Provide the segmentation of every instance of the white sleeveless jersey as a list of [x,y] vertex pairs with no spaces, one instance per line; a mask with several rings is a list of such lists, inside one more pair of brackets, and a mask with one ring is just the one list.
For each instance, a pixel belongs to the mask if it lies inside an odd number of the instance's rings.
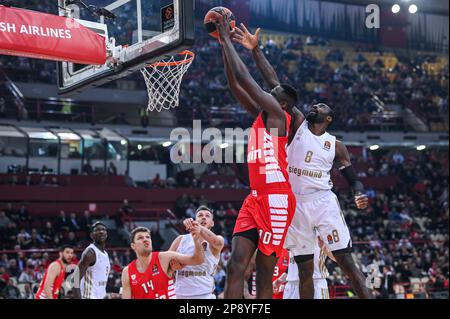
[[309,130],[307,121],[305,120],[298,129],[293,139],[287,149],[288,167],[289,179],[294,193],[300,195],[306,195],[313,194],[319,191],[330,190],[333,186],[330,173],[334,162],[335,154],[336,137],[326,132],[320,136],[316,136]]
[[[330,275],[326,267],[325,261],[326,261],[327,256],[318,246],[314,252],[314,268],[313,279],[325,279]],[[291,252],[289,252],[290,262],[289,261],[288,273],[286,279],[289,282],[299,281],[298,267]]]
[[105,252],[100,251],[94,244],[90,244],[86,249],[92,248],[96,255],[96,261],[94,265],[89,267],[88,268],[85,275],[82,279],[80,285],[81,295],[83,299],[103,299],[106,295],[106,287],[111,266],[108,254],[105,250]]
[[[187,266],[175,273],[176,274],[175,289],[176,295],[187,296],[195,296],[213,293],[215,288],[214,279],[213,275],[219,262],[219,257],[215,257],[212,253],[209,247],[209,243],[205,241],[202,244],[205,250],[205,260],[203,264],[195,266]],[[182,235],[182,239],[176,252],[187,255],[193,255],[195,251],[194,241],[191,234]]]

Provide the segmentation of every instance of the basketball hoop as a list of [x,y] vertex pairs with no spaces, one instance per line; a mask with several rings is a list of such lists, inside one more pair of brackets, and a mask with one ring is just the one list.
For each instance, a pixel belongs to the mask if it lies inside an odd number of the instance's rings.
[[179,100],[180,88],[183,76],[192,63],[196,55],[190,51],[186,50],[179,53],[175,56],[170,57],[167,61],[161,61],[150,64],[140,70],[144,77],[147,88],[149,101],[148,102],[148,111],[152,111],[155,110],[159,112],[164,109],[167,110],[177,107],[179,104]]

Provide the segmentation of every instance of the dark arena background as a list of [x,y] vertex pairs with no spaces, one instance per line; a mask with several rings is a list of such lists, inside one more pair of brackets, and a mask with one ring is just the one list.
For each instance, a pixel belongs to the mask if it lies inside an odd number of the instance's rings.
[[[449,30],[448,1],[433,0],[328,0],[263,0],[231,1],[195,0],[195,43],[189,48],[196,56],[181,84],[179,106],[168,111],[148,112],[146,84],[140,72],[69,95],[59,95],[56,62],[8,55],[0,55],[0,299],[33,299],[48,265],[58,257],[58,247],[66,243],[75,247],[75,264],[80,260],[82,251],[90,244],[89,229],[93,222],[101,220],[108,228],[107,250],[111,264],[108,285],[121,288],[121,270],[135,258],[129,244],[129,232],[136,226],[145,226],[152,230],[153,250],[166,251],[178,234],[186,234],[183,219],[194,217],[200,204],[213,208],[215,221],[213,232],[224,236],[225,242],[214,277],[216,298],[223,298],[227,263],[230,257],[232,233],[240,207],[250,191],[247,166],[240,158],[244,158],[245,141],[212,140],[210,135],[194,136],[193,127],[224,129],[251,127],[252,119],[232,96],[227,84],[219,43],[207,34],[202,19],[211,7],[225,6],[234,13],[237,23],[245,23],[250,31],[261,28],[259,44],[281,81],[293,84],[299,95],[298,108],[306,114],[311,105],[322,102],[333,107],[336,116],[329,131],[346,145],[358,177],[364,183],[369,202],[368,210],[356,210],[347,182],[335,168],[331,173],[333,184],[352,236],[354,261],[366,276],[376,268],[372,294],[378,299],[448,299],[449,262],[448,153],[448,42]],[[325,262],[330,274],[327,278],[330,299],[356,298],[348,278],[334,262],[329,259]],[[108,28],[117,39],[134,36],[133,11],[125,5]],[[58,0],[24,0],[20,1],[0,1],[0,5],[58,14]],[[268,90],[249,51],[236,44],[237,51],[258,83]],[[178,163],[173,160],[178,133],[184,129],[191,133],[191,139],[181,147],[190,160]],[[195,154],[212,145],[215,154],[223,152],[216,162],[194,161]],[[379,7],[379,26],[371,26],[370,11],[366,9],[371,3]],[[158,13],[169,1],[151,0],[149,5]],[[58,298],[71,299],[74,293],[63,285]],[[229,163],[222,161],[228,148],[233,148],[234,160]],[[106,1],[84,0],[89,5],[104,6]],[[120,298],[119,290],[107,294],[107,298]],[[0,31],[7,27],[0,21]]]

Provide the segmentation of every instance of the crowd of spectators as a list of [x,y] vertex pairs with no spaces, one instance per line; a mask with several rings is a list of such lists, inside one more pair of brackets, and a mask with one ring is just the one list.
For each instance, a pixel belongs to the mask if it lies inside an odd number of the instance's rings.
[[[261,46],[268,59],[275,68],[281,81],[294,84],[300,94],[299,108],[305,111],[315,102],[326,102],[334,108],[336,115],[334,129],[358,130],[367,129],[371,126],[379,129],[381,124],[387,124],[398,130],[409,129],[403,121],[402,115],[389,119],[383,114],[382,104],[396,104],[410,108],[428,124],[434,121],[439,121],[441,116],[448,113],[448,63],[437,75],[423,67],[424,63],[436,62],[437,57],[432,54],[414,55],[410,57],[398,56],[398,63],[392,68],[385,67],[383,60],[384,52],[379,48],[370,48],[380,56],[374,63],[369,63],[363,52],[367,48],[354,44],[348,47],[353,53],[358,52],[351,63],[345,63],[346,52],[341,48],[331,46],[328,40],[315,37],[285,37],[284,43],[277,43],[269,37]],[[198,22],[196,28],[196,42],[192,49],[196,54],[196,60],[183,80],[180,98],[180,107],[176,110],[180,125],[191,124],[192,119],[200,119],[213,126],[237,125],[247,127],[252,120],[229,93],[218,42],[209,37],[203,29],[202,23]],[[8,73],[13,80],[31,82],[56,83],[56,70],[53,62],[15,57],[2,57],[0,64]],[[126,22],[125,8],[119,15],[117,22],[113,24],[112,34],[122,34],[128,38],[133,33],[132,24]],[[250,55],[242,47],[238,49],[252,75],[256,77],[259,83],[263,83],[255,64]],[[135,82],[133,89],[146,89],[139,74],[127,77],[125,82]],[[25,1],[24,7],[45,11],[45,1]],[[322,60],[310,51],[315,47],[329,48]],[[122,81],[108,83],[108,86],[117,88]],[[144,127],[146,122],[146,112],[141,112]],[[128,9],[132,12],[131,5]]]
[[[448,150],[428,149],[421,152],[414,150],[382,150],[364,153],[360,156],[352,155],[352,161],[357,166],[366,167],[358,172],[359,177],[372,176],[398,176],[397,185],[383,191],[367,186],[367,194],[371,200],[368,211],[359,211],[355,209],[351,196],[345,190],[335,189],[350,228],[354,245],[354,256],[363,271],[367,273],[372,265],[376,265],[379,270],[380,287],[376,291],[377,297],[392,297],[414,290],[418,296],[431,297],[436,292],[448,290],[448,232],[449,226],[448,195]],[[59,217],[39,227],[32,227],[34,221],[27,210],[26,206],[14,207],[8,204],[0,210],[0,249],[11,249],[18,253],[3,255],[0,261],[0,278],[3,278],[4,294],[13,297],[17,292],[4,278],[14,277],[23,282],[27,280],[34,274],[42,272],[46,267],[36,263],[35,259],[48,258],[48,254],[32,253],[24,257],[22,250],[37,248],[55,248],[62,244],[71,244],[78,248],[84,247],[87,242],[79,239],[87,239],[86,232],[91,220],[89,212],[77,215],[72,213],[61,212]],[[224,289],[225,266],[230,254],[231,237],[240,203],[214,203],[203,195],[195,197],[186,192],[175,201],[175,214],[180,221],[186,218],[193,218],[197,207],[206,204],[214,209],[215,225],[213,231],[224,236],[226,247],[221,255],[221,261],[216,274],[216,293],[220,294]],[[126,199],[122,204],[116,216],[116,227],[122,237],[122,243],[125,247],[129,230],[134,226],[133,217],[135,210]],[[331,289],[345,288],[345,297],[351,297],[354,295],[348,287],[349,281],[336,264],[328,259],[327,264],[330,273],[329,282]],[[114,266],[111,278],[116,284],[120,284],[120,271],[130,257],[130,252],[123,253],[118,250],[112,254],[111,261]],[[152,232],[155,250],[161,249],[165,241],[155,228]],[[414,280],[419,280],[420,284],[413,288]]]

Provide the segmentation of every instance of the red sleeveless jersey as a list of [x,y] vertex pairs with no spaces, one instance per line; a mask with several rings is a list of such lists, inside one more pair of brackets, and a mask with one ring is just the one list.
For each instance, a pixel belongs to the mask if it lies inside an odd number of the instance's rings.
[[166,275],[161,266],[159,259],[159,252],[153,252],[150,263],[144,273],[139,272],[136,265],[136,259],[128,265],[128,273],[131,289],[131,299],[175,299],[174,280]]
[[[290,260],[289,253],[287,249],[283,249],[280,258],[279,258],[275,267],[274,270],[272,281],[273,282],[277,279],[284,273],[287,271],[289,264]],[[281,293],[273,294],[273,299],[283,299],[283,291],[279,292]]]
[[[53,299],[57,299],[58,297],[59,291],[65,279],[65,267],[61,260],[57,259],[59,260],[54,261],[56,262],[60,265],[61,269],[59,274],[55,279],[52,287],[52,291]],[[39,288],[35,296],[35,299],[46,299],[46,297],[44,289],[47,278],[48,272],[48,267],[44,275],[39,287]]]
[[256,190],[265,191],[291,189],[288,177],[287,166],[287,153],[286,149],[288,142],[288,136],[291,120],[291,116],[285,112],[286,124],[286,136],[272,136],[265,126],[262,116],[263,112],[261,112],[254,122],[252,126],[248,142],[247,159],[249,174],[250,186],[252,190]]

